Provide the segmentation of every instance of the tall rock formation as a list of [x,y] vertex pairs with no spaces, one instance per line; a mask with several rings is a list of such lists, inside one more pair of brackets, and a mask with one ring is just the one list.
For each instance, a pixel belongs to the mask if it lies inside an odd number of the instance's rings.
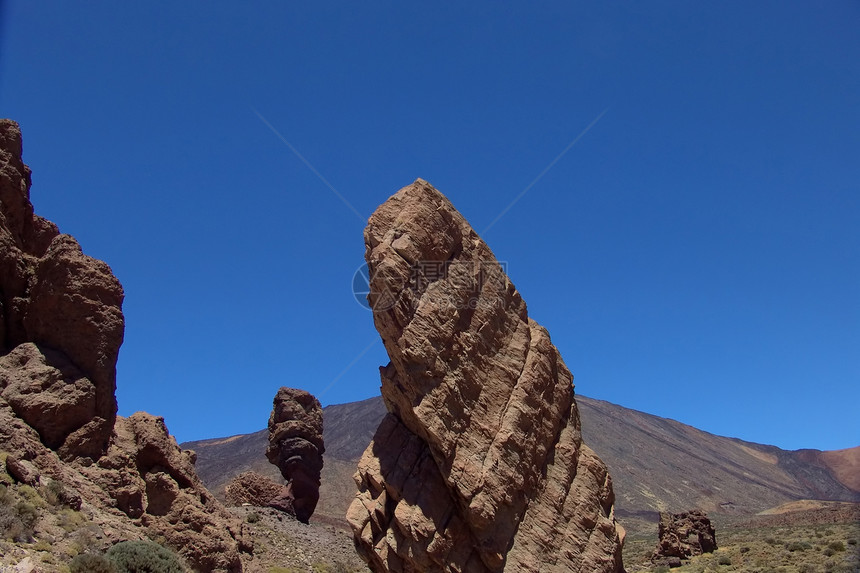
[[268,423],[269,439],[266,455],[270,462],[279,468],[287,482],[286,491],[268,504],[292,512],[298,520],[307,523],[312,515],[319,500],[320,477],[323,464],[322,456],[324,452],[322,407],[313,395],[303,390],[281,387],[273,400],[273,409]]
[[622,572],[620,527],[614,521],[612,484],[605,465],[581,440],[580,423],[573,392],[572,377],[544,328],[529,318],[525,303],[486,244],[441,193],[421,179],[397,193],[374,212],[364,233],[370,280],[369,303],[391,362],[381,369],[382,393],[389,411],[360,461],[356,478],[359,492],[347,514],[358,550],[373,571],[544,572]]
[[81,509],[100,532],[98,538],[103,550],[111,543],[147,535],[161,538],[178,551],[195,571],[241,572],[240,548],[251,550],[243,540],[242,527],[205,488],[194,471],[194,453],[180,449],[160,418],[139,412],[127,418],[118,417],[115,394],[117,354],[123,339],[122,286],[105,263],[84,255],[74,238],[60,233],[54,224],[34,214],[30,198],[30,170],[22,161],[22,135],[16,122],[0,119],[0,452],[4,453],[6,470],[16,482],[36,486],[60,481],[73,509]]
[[[121,309],[124,294],[119,282],[105,263],[84,255],[74,238],[60,233],[54,224],[34,214],[29,198],[31,171],[22,161],[22,138],[17,123],[0,119],[0,286],[0,348],[11,349],[26,343],[32,343],[15,357],[23,367],[40,370],[44,375],[29,380],[0,372],[0,385],[4,397],[16,413],[38,431],[44,444],[68,459],[78,456],[98,457],[105,451],[117,412],[115,395],[117,355],[123,339],[124,321]],[[52,407],[49,416],[42,413],[38,396],[42,391],[51,394]]]

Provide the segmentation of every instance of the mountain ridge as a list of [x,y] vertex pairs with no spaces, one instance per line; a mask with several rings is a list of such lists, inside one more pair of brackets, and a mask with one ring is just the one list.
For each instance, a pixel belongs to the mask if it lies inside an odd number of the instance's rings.
[[[584,438],[609,467],[616,491],[616,512],[626,526],[633,521],[654,522],[658,511],[677,511],[699,507],[711,512],[733,515],[754,514],[787,503],[804,499],[824,499],[834,501],[860,501],[860,494],[852,470],[860,459],[860,447],[828,451],[808,449],[789,451],[774,446],[711,434],[687,424],[577,394]],[[378,396],[355,402],[326,406],[323,410],[326,451],[317,515],[322,519],[341,520],[356,491],[352,479],[356,464],[386,411],[382,398]],[[249,434],[185,442],[180,446],[197,452],[197,471],[209,489],[223,500],[223,488],[234,475],[250,469],[279,480],[277,469],[265,460],[266,429]]]

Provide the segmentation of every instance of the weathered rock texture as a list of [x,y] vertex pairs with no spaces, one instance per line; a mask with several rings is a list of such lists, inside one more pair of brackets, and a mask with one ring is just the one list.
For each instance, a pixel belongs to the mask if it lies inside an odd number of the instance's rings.
[[266,455],[270,462],[278,467],[287,481],[286,492],[268,505],[282,508],[287,511],[292,507],[292,512],[299,521],[307,523],[312,515],[319,500],[320,477],[323,464],[322,456],[324,452],[322,408],[319,402],[314,396],[303,390],[281,387],[273,400],[273,410],[268,423],[269,439]]
[[622,572],[620,527],[614,521],[612,484],[605,465],[582,441],[571,375],[544,329],[528,317],[526,305],[487,246],[445,197],[425,181],[419,180],[396,194],[374,212],[365,231],[366,257],[370,275],[369,301],[374,309],[374,320],[392,362],[381,370],[382,392],[389,412],[360,461],[356,478],[359,492],[347,515],[358,550],[374,571],[552,572],[561,571]]
[[121,310],[123,290],[107,265],[84,255],[74,238],[59,233],[55,225],[35,215],[29,199],[30,171],[22,162],[21,133],[16,123],[0,119],[0,451],[6,454],[5,468],[12,480],[39,487],[54,479],[64,484],[69,506],[84,511],[101,530],[103,544],[147,536],[164,538],[197,571],[240,571],[241,525],[209,493],[194,473],[194,452],[180,450],[161,419],[142,412],[125,419],[116,415],[115,366],[125,324]]
[[[0,348],[11,349],[28,342],[34,344],[15,358],[24,362],[23,369],[54,370],[47,378],[34,374],[24,374],[13,381],[9,379],[7,360],[5,375],[0,373],[0,386],[4,396],[18,415],[37,429],[44,443],[67,459],[76,456],[98,457],[106,448],[117,409],[115,395],[115,364],[123,337],[124,322],[121,310],[124,290],[107,265],[83,254],[74,238],[60,233],[54,224],[34,214],[29,198],[31,172],[22,160],[22,138],[17,123],[0,119],[0,284]],[[28,395],[43,391],[52,395],[51,420],[46,423],[39,414],[38,399]],[[39,388],[38,378],[44,378],[48,387]]]
[[294,514],[291,500],[289,506],[284,507],[281,502],[289,497],[290,493],[287,487],[273,481],[267,477],[252,471],[247,471],[238,475],[229,482],[225,488],[225,497],[227,505],[234,506],[249,505],[259,507],[267,507],[272,506],[278,509]]
[[715,530],[705,512],[699,509],[675,514],[661,511],[658,532],[658,543],[651,559],[654,564],[665,564],[671,566],[680,566],[682,560],[704,553],[713,553],[717,548]]

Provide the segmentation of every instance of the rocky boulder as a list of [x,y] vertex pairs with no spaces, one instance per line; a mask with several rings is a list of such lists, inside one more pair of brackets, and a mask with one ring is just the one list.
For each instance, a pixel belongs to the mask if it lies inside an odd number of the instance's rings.
[[[106,449],[117,408],[115,396],[116,361],[123,338],[124,321],[121,309],[124,294],[121,286],[106,263],[84,255],[74,238],[60,233],[54,224],[34,214],[30,199],[31,173],[22,160],[22,138],[17,123],[0,119],[0,352],[4,353],[26,343],[34,343],[11,360],[25,360],[24,368],[53,369],[45,397],[33,398],[37,386],[20,378],[10,382],[8,360],[5,366],[6,374],[0,374],[0,386],[16,413],[28,422],[33,422],[45,445],[60,452],[66,460],[76,456],[99,457]],[[41,424],[33,414],[47,401],[52,402],[49,409],[58,419]],[[72,396],[64,396],[64,385]]]
[[529,318],[525,303],[486,244],[445,197],[425,181],[419,180],[397,193],[374,212],[364,233],[370,280],[369,304],[391,362],[381,369],[382,393],[389,411],[361,459],[355,478],[359,491],[347,514],[358,550],[373,571],[460,571],[465,572],[542,571],[622,572],[620,527],[615,526],[613,485],[603,462],[582,441],[571,376],[545,329]]
[[288,511],[291,505],[294,516],[300,521],[307,523],[314,511],[319,500],[320,477],[323,464],[322,456],[324,452],[322,408],[318,400],[311,394],[303,390],[281,387],[273,400],[273,409],[268,423],[269,441],[266,453],[268,460],[280,469],[282,476],[287,480],[286,491],[277,501],[278,506]]
[[276,483],[267,477],[252,471],[246,471],[233,478],[225,488],[225,495],[227,506],[234,506],[249,505],[257,507],[271,507],[294,514],[294,509],[291,502],[288,506],[283,506],[279,500],[289,499],[290,491],[286,486]]
[[682,561],[701,554],[714,552],[717,548],[715,530],[706,513],[701,510],[696,509],[676,514],[661,511],[658,532],[658,543],[650,561],[657,565],[680,566]]

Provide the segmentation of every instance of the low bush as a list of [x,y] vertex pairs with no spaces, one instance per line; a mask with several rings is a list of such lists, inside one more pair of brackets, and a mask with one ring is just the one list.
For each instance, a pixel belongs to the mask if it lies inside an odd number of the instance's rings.
[[252,511],[246,516],[246,521],[251,524],[259,522],[261,518],[260,514]]
[[70,573],[117,573],[117,570],[112,561],[103,555],[84,553],[76,556],[70,560],[69,565]]
[[829,542],[828,548],[836,552],[840,552],[845,551],[845,546],[843,542],[841,541],[835,541],[830,543]]
[[731,560],[728,556],[724,555],[723,555],[718,558],[718,564],[720,565],[724,565],[726,566],[731,565]]
[[5,486],[0,486],[0,538],[18,541],[31,541],[34,527],[39,517],[37,508],[29,502],[24,500],[18,500]]
[[62,500],[64,496],[65,489],[61,481],[51,479],[47,484],[41,488],[42,497],[51,505],[55,506],[62,505]]
[[150,541],[125,541],[112,546],[106,554],[116,567],[118,573],[184,573],[184,569],[176,554],[162,546]]
[[36,508],[41,509],[46,508],[48,504],[34,487],[27,485],[19,485],[17,489],[18,495]]

